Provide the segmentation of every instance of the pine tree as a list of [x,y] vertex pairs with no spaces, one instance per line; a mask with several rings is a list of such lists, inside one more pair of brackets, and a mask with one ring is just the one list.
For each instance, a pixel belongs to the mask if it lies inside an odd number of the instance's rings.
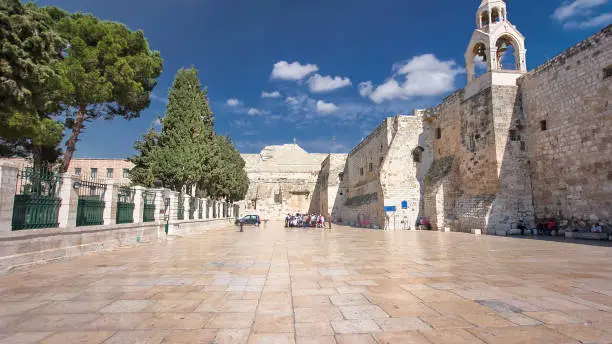
[[37,165],[56,159],[59,153],[56,148],[62,136],[63,124],[53,119],[51,115],[59,109],[59,105],[72,89],[64,69],[61,66],[61,54],[66,42],[53,30],[54,18],[33,4],[22,5],[19,0],[0,0],[0,156],[24,156],[32,154]]

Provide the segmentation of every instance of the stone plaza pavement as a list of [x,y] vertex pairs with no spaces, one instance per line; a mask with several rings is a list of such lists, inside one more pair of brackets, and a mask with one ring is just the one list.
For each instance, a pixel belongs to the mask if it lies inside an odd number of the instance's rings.
[[53,263],[0,276],[0,343],[308,343],[433,343],[437,344],[486,343],[612,343],[612,248],[606,247],[442,232],[388,232],[336,227],[332,230],[286,230],[279,224],[260,229],[250,228],[242,234],[233,227],[175,239]]

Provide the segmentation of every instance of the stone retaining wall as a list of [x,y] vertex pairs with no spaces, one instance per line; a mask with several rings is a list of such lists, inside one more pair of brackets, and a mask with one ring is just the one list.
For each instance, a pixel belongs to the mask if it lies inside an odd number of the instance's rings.
[[[165,223],[161,222],[144,223],[85,227],[40,229],[5,232],[0,232],[0,274],[15,269],[85,255],[90,253],[108,251],[123,247],[137,245],[150,242],[166,240]],[[233,219],[218,219],[177,221],[170,223],[168,235],[186,235],[226,227],[233,223]]]

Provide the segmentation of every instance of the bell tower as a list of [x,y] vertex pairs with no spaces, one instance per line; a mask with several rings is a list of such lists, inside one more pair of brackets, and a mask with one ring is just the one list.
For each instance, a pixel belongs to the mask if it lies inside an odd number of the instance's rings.
[[476,28],[473,34],[465,54],[468,83],[474,80],[477,68],[486,68],[486,72],[505,71],[519,73],[527,73],[526,59],[525,38],[518,30],[508,19],[506,0],[482,0],[476,15]]

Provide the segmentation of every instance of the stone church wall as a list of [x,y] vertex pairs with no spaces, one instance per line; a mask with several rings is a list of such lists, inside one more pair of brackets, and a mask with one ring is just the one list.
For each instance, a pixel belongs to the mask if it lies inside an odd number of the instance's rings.
[[[423,201],[425,178],[433,160],[433,147],[430,124],[418,116],[398,116],[393,118],[393,130],[394,134],[380,172],[380,180],[384,206],[396,206],[396,211],[387,213],[385,228],[394,229],[401,229],[414,228],[417,218],[423,215]],[[408,205],[404,210],[403,204]]]
[[572,228],[583,228],[596,221],[604,222],[609,229],[612,225],[612,25],[597,34],[583,41],[519,79],[523,107],[527,118],[527,132],[535,209],[535,216],[539,219],[555,217],[564,221]]

